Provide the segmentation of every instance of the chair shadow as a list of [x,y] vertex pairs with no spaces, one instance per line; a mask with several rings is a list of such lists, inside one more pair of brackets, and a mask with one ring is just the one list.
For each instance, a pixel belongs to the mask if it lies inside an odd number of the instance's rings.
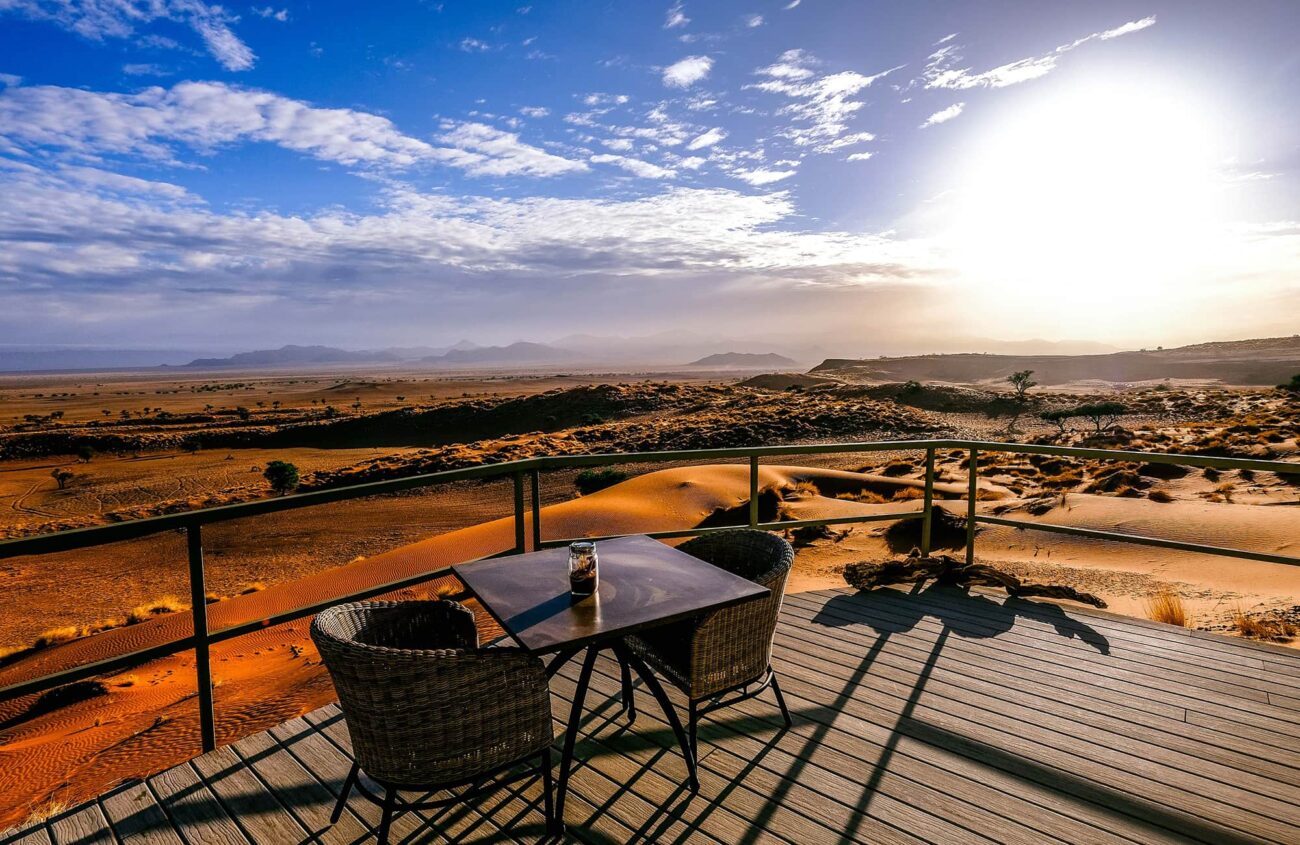
[[814,623],[832,627],[866,623],[879,634],[908,632],[927,616],[935,617],[951,633],[971,639],[995,637],[1010,631],[1019,618],[1051,624],[1057,634],[1067,638],[1076,638],[1103,654],[1110,654],[1110,644],[1105,636],[1084,622],[1069,615],[1062,606],[1049,602],[1041,602],[1010,596],[1000,602],[987,595],[969,592],[961,587],[932,583],[922,590],[906,593],[889,588],[831,597],[813,618]]

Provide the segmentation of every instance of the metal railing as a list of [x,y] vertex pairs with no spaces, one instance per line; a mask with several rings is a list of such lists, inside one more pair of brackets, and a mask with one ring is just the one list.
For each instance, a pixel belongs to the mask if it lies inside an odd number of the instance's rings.
[[[0,541],[0,559],[75,550],[177,530],[186,532],[192,621],[192,635],[121,655],[0,687],[0,702],[39,692],[191,649],[195,651],[201,743],[204,752],[215,748],[215,723],[209,646],[282,623],[308,617],[333,604],[368,599],[452,574],[450,568],[431,570],[216,631],[208,630],[202,527],[208,524],[462,481],[512,477],[514,544],[505,554],[527,551],[530,525],[533,549],[566,545],[572,538],[543,540],[541,524],[541,472],[552,470],[635,464],[748,459],[749,488],[748,527],[766,530],[922,519],[920,551],[930,553],[934,503],[935,463],[937,450],[963,450],[968,456],[965,560],[974,561],[976,526],[982,523],[1289,565],[1300,565],[1300,557],[1296,557],[1041,522],[977,514],[979,456],[990,453],[1018,453],[1202,467],[1223,470],[1248,470],[1300,475],[1300,463],[1250,459],[946,439],[931,439],[539,457],[246,502],[114,524]],[[760,458],[924,450],[925,466],[922,508],[916,511],[833,518],[760,522]],[[665,539],[694,536],[731,527],[720,526],[653,532],[648,536]],[[526,481],[531,494],[525,503]]]

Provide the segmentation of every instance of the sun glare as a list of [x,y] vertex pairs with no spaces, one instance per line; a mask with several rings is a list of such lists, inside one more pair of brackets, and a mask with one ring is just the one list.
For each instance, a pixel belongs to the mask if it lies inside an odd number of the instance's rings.
[[1161,89],[1115,85],[1090,87],[1035,104],[992,130],[968,165],[958,192],[955,247],[961,271],[979,285],[984,303],[996,298],[1000,306],[1052,311],[1061,328],[1097,333],[1098,318],[1118,319],[1121,314],[1167,302],[1199,266],[1212,259],[1213,226],[1222,186],[1216,172],[1222,154],[1215,147],[1215,124],[1193,99]]

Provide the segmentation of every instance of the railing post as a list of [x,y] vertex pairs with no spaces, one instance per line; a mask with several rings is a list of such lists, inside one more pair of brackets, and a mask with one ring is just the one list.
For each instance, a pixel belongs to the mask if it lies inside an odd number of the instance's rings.
[[540,550],[542,541],[541,524],[540,481],[540,471],[534,468],[531,472],[531,503],[532,525],[532,539],[534,551]]
[[923,556],[929,556],[931,548],[935,452],[934,447],[928,447],[926,453],[924,499],[923,516],[921,538],[921,552]]
[[975,524],[977,492],[978,460],[978,450],[971,447],[969,460],[968,500],[966,534],[966,564],[974,564]]
[[750,457],[749,468],[749,528],[756,528],[759,523],[759,457],[755,455]]
[[517,472],[513,474],[514,494],[514,519],[515,541],[515,553],[521,554],[526,551],[526,537],[524,491],[524,472]]
[[186,527],[194,645],[196,678],[202,751],[206,753],[215,750],[215,725],[206,606],[206,588],[203,550],[200,525],[195,523]]

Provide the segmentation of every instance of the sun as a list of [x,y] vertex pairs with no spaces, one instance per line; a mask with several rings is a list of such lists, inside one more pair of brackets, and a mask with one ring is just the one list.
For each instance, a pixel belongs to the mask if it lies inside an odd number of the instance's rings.
[[1060,332],[1121,333],[1139,318],[1147,328],[1168,313],[1179,292],[1215,256],[1210,255],[1222,191],[1217,169],[1223,158],[1216,142],[1217,125],[1203,105],[1184,92],[1166,86],[1120,83],[1079,87],[1038,100],[991,129],[979,143],[959,177],[950,241],[959,272],[976,286],[979,300],[1003,314],[1019,310],[1052,324]]

